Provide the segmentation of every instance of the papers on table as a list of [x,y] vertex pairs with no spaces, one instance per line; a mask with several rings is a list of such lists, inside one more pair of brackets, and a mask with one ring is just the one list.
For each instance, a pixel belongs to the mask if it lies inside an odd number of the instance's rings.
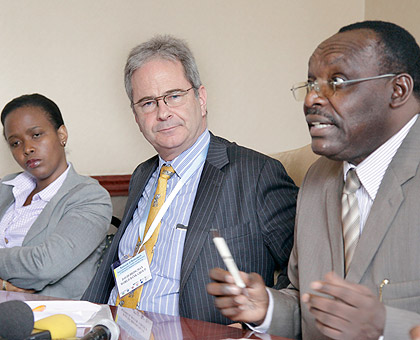
[[47,300],[45,301],[23,301],[28,304],[34,312],[34,319],[36,321],[55,314],[65,314],[72,318],[78,327],[90,327],[100,320],[105,319],[113,320],[109,305],[101,305],[95,304],[85,301],[55,300]]

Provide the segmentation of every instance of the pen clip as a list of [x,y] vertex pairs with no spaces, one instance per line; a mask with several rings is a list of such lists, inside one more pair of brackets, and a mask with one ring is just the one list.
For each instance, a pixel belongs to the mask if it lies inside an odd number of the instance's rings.
[[379,300],[381,303],[383,298],[382,294],[382,291],[384,286],[390,283],[390,280],[385,278],[385,280],[384,278],[379,286]]

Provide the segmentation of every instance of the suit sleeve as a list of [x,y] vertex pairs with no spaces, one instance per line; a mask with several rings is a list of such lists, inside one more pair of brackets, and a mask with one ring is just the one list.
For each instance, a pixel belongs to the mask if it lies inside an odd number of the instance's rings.
[[47,225],[48,231],[42,241],[30,246],[26,246],[0,249],[0,278],[7,280],[17,287],[39,291],[47,285],[53,284],[73,270],[98,248],[104,239],[111,219],[112,207],[108,193],[97,184],[83,184],[74,188],[62,198],[66,200],[57,224],[53,226]]
[[[301,338],[301,314],[300,303],[299,280],[298,262],[297,235],[296,228],[298,224],[298,215],[296,215],[293,238],[294,242],[288,264],[288,276],[290,283],[288,287],[284,289],[278,290],[271,289],[274,307],[273,310],[272,321],[268,333],[290,338]],[[297,211],[299,208],[301,195],[299,195],[297,202]]]
[[265,243],[276,263],[277,267],[280,271],[275,288],[281,288],[286,287],[289,282],[287,275],[287,266],[290,254],[293,244],[293,233],[296,209],[296,198],[298,190],[280,162],[273,159],[268,159],[265,163],[259,176],[257,188],[257,212]]
[[268,333],[281,336],[288,338],[301,338],[301,314],[300,303],[299,280],[297,260],[297,248],[295,243],[290,256],[288,271],[288,276],[291,282],[287,288],[279,290],[271,289],[274,307],[273,310],[272,321],[269,328]]

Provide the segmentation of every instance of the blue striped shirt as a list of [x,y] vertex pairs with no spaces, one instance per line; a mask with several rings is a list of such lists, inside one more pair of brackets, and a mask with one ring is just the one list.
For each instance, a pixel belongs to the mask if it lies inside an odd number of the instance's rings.
[[[205,160],[181,189],[163,217],[158,238],[155,247],[154,255],[150,268],[153,279],[145,283],[140,301],[136,308],[141,310],[171,315],[179,315],[179,293],[182,257],[186,233],[186,229],[180,229],[175,226],[179,225],[188,226],[189,220]],[[159,156],[159,165],[149,180],[134,212],[133,217],[120,241],[118,256],[121,260],[124,255],[132,255],[139,235],[139,227],[141,219],[144,213],[148,213],[149,208],[147,204],[151,195],[155,192],[158,178],[162,164],[171,165],[176,172],[168,181],[166,197],[168,197],[181,178],[201,152],[207,149],[210,141],[210,135],[207,128],[192,146],[170,162],[166,162]],[[114,305],[118,294],[115,286],[110,295],[108,303]]]

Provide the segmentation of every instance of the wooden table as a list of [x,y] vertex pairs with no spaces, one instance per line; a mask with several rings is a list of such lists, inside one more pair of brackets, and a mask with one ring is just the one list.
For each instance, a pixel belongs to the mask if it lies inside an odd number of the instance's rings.
[[[159,340],[211,340],[240,339],[244,338],[249,339],[278,340],[289,340],[282,337],[257,333],[223,325],[196,320],[148,312],[143,313],[139,311],[123,308],[124,312],[129,312],[133,319],[145,317],[153,322],[152,330],[153,338],[151,335],[150,339]],[[0,291],[0,303],[11,300],[33,301],[34,300],[60,300],[55,298],[38,295]],[[142,339],[142,334],[133,334],[133,330],[120,324],[121,333],[120,340],[137,340]],[[111,306],[111,311],[115,319],[120,307]]]

